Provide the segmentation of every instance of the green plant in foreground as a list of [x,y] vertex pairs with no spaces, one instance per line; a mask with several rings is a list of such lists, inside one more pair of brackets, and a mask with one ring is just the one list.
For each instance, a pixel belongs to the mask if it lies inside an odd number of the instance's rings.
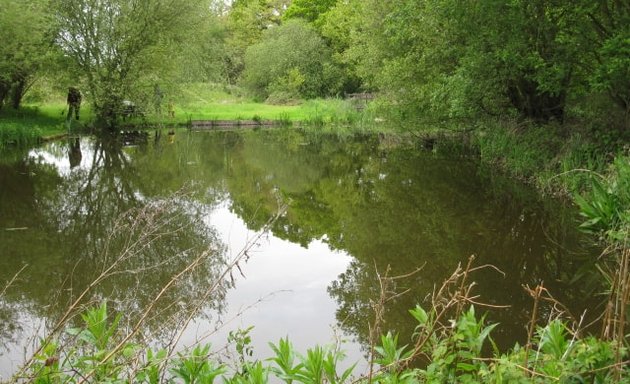
[[220,375],[226,372],[226,369],[223,365],[214,363],[209,357],[210,349],[210,345],[204,346],[196,346],[193,350],[186,354],[180,354],[174,361],[174,367],[169,370],[174,378],[179,378],[185,383],[191,383],[210,384]]
[[251,338],[250,333],[253,329],[253,326],[250,327],[229,332],[227,340],[228,344],[234,345],[236,351],[238,356],[238,362],[243,369],[239,372],[245,372],[246,366],[253,354],[253,349],[251,345]]
[[276,376],[284,381],[288,384],[292,383],[298,372],[302,367],[301,363],[296,363],[296,354],[288,338],[284,338],[279,340],[278,344],[269,343],[269,345],[275,354],[276,355],[268,360],[274,362],[276,366],[272,366],[271,370]]
[[[131,343],[121,344],[120,315],[110,316],[105,303],[98,307],[87,310],[82,316],[83,326],[68,329],[67,334],[72,337],[50,341],[44,346],[26,372],[14,378],[16,382],[51,383],[109,382],[114,383],[202,383],[209,384],[219,381],[232,384],[263,384],[271,382],[314,384],[324,383],[337,384],[354,382],[397,383],[604,383],[627,382],[630,378],[627,348],[618,349],[615,343],[591,337],[580,339],[569,331],[566,324],[559,320],[553,320],[543,327],[538,327],[532,342],[533,348],[521,348],[518,344],[510,351],[501,354],[495,349],[493,358],[484,357],[482,350],[496,324],[486,325],[483,317],[478,318],[473,307],[464,311],[447,326],[440,325],[441,314],[417,307],[410,312],[418,322],[413,348],[400,344],[397,336],[391,332],[381,336],[380,345],[374,346],[378,368],[375,375],[353,377],[355,364],[344,370],[339,369],[345,354],[336,349],[318,346],[308,349],[305,355],[297,353],[287,337],[269,345],[274,355],[266,360],[251,361],[250,328],[233,332],[228,338],[239,354],[233,370],[213,356],[210,345],[198,345],[171,356],[163,349],[156,352]],[[424,368],[413,368],[410,364],[421,356],[429,357]]]

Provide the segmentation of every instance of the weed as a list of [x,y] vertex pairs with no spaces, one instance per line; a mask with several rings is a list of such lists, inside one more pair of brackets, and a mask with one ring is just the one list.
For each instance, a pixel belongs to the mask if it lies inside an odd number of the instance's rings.
[[615,159],[608,172],[607,176],[598,175],[590,177],[590,191],[584,194],[575,196],[576,201],[585,220],[580,226],[583,230],[593,233],[601,234],[603,238],[615,242],[620,242],[627,239],[630,228],[630,157],[620,156]]
[[287,112],[283,112],[278,115],[276,121],[280,126],[285,127],[289,127],[293,125],[293,121],[292,121],[290,116]]
[[[377,353],[376,363],[382,368],[370,379],[363,377],[353,377],[355,364],[344,370],[338,368],[344,356],[342,352],[319,346],[308,349],[305,355],[297,353],[287,338],[271,345],[274,356],[264,361],[241,360],[237,371],[231,374],[227,367],[213,358],[210,345],[199,345],[169,357],[166,350],[152,351],[131,343],[117,350],[110,360],[103,361],[102,357],[113,349],[119,334],[119,315],[108,317],[106,304],[85,311],[82,317],[84,321],[83,327],[69,330],[76,343],[62,350],[59,343],[49,342],[39,353],[27,376],[14,379],[40,383],[85,382],[90,377],[99,382],[122,382],[157,383],[163,382],[212,383],[219,379],[225,383],[244,384],[265,384],[278,379],[288,384],[296,383],[313,384],[326,383],[335,384],[370,381],[380,383],[457,382],[537,382],[544,383],[567,382],[621,382],[630,376],[630,368],[626,363],[628,352],[612,343],[591,337],[577,338],[560,319],[555,319],[537,330],[533,341],[535,348],[528,350],[515,346],[513,350],[502,355],[496,350],[493,358],[487,358],[482,355],[482,346],[489,338],[496,325],[486,325],[471,306],[455,320],[453,325],[438,332],[426,332],[431,327],[435,331],[438,319],[435,309],[428,311],[418,307],[411,311],[418,322],[416,339],[431,334],[430,342],[423,344],[420,350],[401,345],[396,335],[389,333],[381,336],[379,345],[374,348]],[[407,362],[419,354],[427,355],[431,358],[425,368],[409,368]],[[249,332],[239,332],[238,339]],[[525,365],[520,365],[524,358],[529,362]]]

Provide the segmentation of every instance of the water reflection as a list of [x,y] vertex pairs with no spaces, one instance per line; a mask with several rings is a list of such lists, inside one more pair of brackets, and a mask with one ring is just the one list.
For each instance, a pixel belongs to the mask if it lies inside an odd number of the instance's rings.
[[[207,313],[221,311],[228,283],[214,287],[226,265],[224,247],[214,228],[205,222],[211,205],[193,198],[186,191],[164,196],[149,193],[142,185],[130,154],[117,140],[86,140],[53,143],[45,148],[33,150],[16,164],[7,166],[11,181],[2,185],[3,196],[0,207],[0,242],[4,245],[0,260],[0,281],[8,283],[21,267],[27,266],[2,296],[2,316],[8,326],[0,330],[14,342],[27,337],[32,330],[25,326],[21,319],[40,319],[50,326],[60,319],[70,305],[87,292],[80,305],[105,299],[132,324],[150,305],[156,308],[143,330],[143,336],[153,339],[171,336],[174,321],[179,321],[194,308],[202,308]],[[69,164],[65,154],[76,150],[77,145],[83,149],[81,163]],[[171,279],[185,270],[190,270],[175,281]],[[210,298],[205,294],[212,285],[213,290]],[[16,225],[24,230],[11,231]],[[168,285],[166,293],[160,290]]]
[[81,151],[80,138],[76,137],[73,139],[68,139],[68,143],[69,149],[68,153],[69,163],[71,169],[76,167],[81,163],[82,155]]
[[[78,294],[113,263],[117,271],[91,291],[92,298],[106,298],[128,314],[141,312],[169,280],[207,249],[213,250],[202,266],[176,284],[166,297],[148,331],[160,336],[170,324],[161,319],[186,311],[196,299],[203,298],[209,282],[215,280],[238,246],[231,246],[230,228],[217,216],[228,215],[247,231],[258,231],[286,204],[289,209],[273,223],[265,251],[270,257],[255,259],[245,266],[247,280],[236,279],[236,286],[254,292],[271,293],[270,281],[298,282],[309,277],[318,282],[312,294],[289,303],[278,294],[265,308],[266,313],[247,317],[248,325],[261,326],[261,338],[272,333],[264,327],[273,327],[283,335],[305,330],[289,324],[293,312],[317,309],[308,317],[324,330],[308,330],[315,335],[330,333],[328,321],[336,316],[339,326],[364,346],[367,342],[367,324],[371,317],[370,303],[378,294],[377,272],[391,266],[393,274],[404,274],[423,266],[419,273],[399,284],[401,289],[410,288],[410,293],[398,299],[387,311],[385,327],[409,336],[414,325],[406,311],[424,300],[434,287],[472,254],[477,254],[478,264],[493,264],[505,272],[505,276],[487,269],[474,275],[484,302],[511,305],[511,309],[492,312],[490,319],[501,322],[497,336],[503,346],[522,338],[531,303],[520,285],[542,282],[576,313],[594,303],[588,300],[596,286],[586,281],[594,253],[575,230],[574,213],[554,201],[540,201],[534,192],[483,171],[472,161],[441,154],[439,142],[429,152],[374,136],[346,138],[302,134],[296,131],[264,131],[200,133],[181,131],[174,135],[157,131],[150,134],[130,134],[111,139],[74,138],[0,160],[0,282],[9,281],[24,264],[29,267],[3,296],[0,315],[7,325],[0,329],[0,337],[19,334],[17,313],[54,321]],[[239,295],[222,289],[202,306],[207,314],[216,314]],[[295,247],[310,251],[308,263]],[[132,256],[116,262],[126,248]],[[334,302],[321,298],[326,288]]]

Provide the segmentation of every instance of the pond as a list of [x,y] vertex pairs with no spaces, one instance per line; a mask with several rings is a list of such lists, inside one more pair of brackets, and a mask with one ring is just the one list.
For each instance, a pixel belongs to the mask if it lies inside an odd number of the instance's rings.
[[67,308],[89,287],[81,305],[105,301],[125,315],[124,325],[130,326],[148,308],[152,308],[142,331],[146,341],[157,344],[177,340],[184,346],[200,340],[221,348],[231,331],[251,327],[255,356],[268,357],[268,344],[288,335],[300,352],[315,345],[342,341],[350,362],[361,361],[369,341],[368,323],[373,319],[372,304],[379,296],[379,275],[408,276],[396,281],[396,292],[407,292],[387,304],[382,329],[399,332],[402,340],[409,340],[415,324],[407,311],[419,303],[426,305],[429,294],[461,264],[475,254],[474,266],[493,265],[471,274],[478,300],[498,308],[479,307],[478,312],[488,311],[488,321],[501,323],[492,335],[502,349],[524,340],[533,302],[523,287],[541,283],[577,317],[586,309],[596,316],[598,287],[593,264],[599,250],[589,245],[593,240],[578,233],[576,211],[557,200],[541,199],[534,190],[492,173],[445,142],[427,151],[419,144],[376,135],[340,137],[279,130],[193,132],[185,130],[173,132],[128,133],[115,140],[90,137],[75,137],[30,149],[2,153],[0,160],[0,297],[0,374],[6,379],[32,347],[34,340],[63,316]]

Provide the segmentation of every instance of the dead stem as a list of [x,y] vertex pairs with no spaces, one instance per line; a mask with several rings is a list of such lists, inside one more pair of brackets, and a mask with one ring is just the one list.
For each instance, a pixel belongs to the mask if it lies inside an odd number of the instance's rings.
[[14,275],[9,282],[6,283],[3,289],[0,293],[0,297],[4,295],[9,287],[12,285],[21,273],[22,272],[29,266],[26,264],[17,272]]
[[189,323],[193,320],[194,316],[199,312],[201,303],[204,303],[208,298],[218,287],[228,275],[230,275],[234,268],[238,268],[241,274],[239,263],[249,257],[249,251],[255,247],[258,243],[258,240],[266,234],[271,228],[274,223],[286,212],[287,206],[285,205],[280,207],[279,211],[263,226],[263,229],[256,233],[253,239],[249,240],[233,260],[226,267],[221,274],[208,288],[204,293],[202,298],[190,313],[188,317],[180,324],[178,333],[173,339],[170,344],[170,347],[167,355],[170,356],[173,352],[176,345],[177,345]]
[[534,300],[532,313],[529,324],[528,329],[528,333],[525,351],[525,359],[523,365],[526,369],[526,372],[529,373],[530,371],[528,367],[529,359],[529,352],[531,348],[532,344],[532,340],[537,320],[538,312],[538,307],[543,290],[544,290],[543,284],[542,282],[532,290],[527,286],[524,287],[526,291],[530,294]]

